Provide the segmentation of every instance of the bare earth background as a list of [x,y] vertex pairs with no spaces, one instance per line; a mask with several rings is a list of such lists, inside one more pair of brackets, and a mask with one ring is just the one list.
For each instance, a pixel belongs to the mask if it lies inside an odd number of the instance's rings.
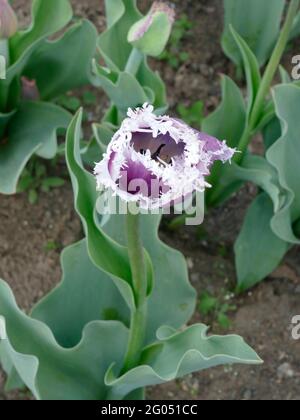
[[[291,335],[291,318],[300,312],[300,263],[299,248],[294,248],[276,272],[249,293],[233,298],[230,303],[238,308],[230,314],[231,324],[229,331],[242,335],[258,352],[265,362],[261,367],[221,367],[199,374],[191,375],[184,379],[150,389],[147,395],[149,399],[254,400],[300,400],[300,342],[293,341]],[[60,280],[61,272],[59,262],[60,249],[82,238],[80,222],[73,209],[73,194],[68,181],[65,186],[48,194],[40,193],[38,205],[30,205],[25,194],[10,197],[0,196],[0,277],[8,281],[16,294],[19,305],[27,310]],[[184,49],[190,53],[190,59],[176,72],[163,63],[153,62],[168,85],[168,93],[172,111],[180,103],[190,104],[200,99],[205,102],[206,112],[213,110],[220,101],[219,73],[225,73],[234,77],[234,69],[223,55],[220,47],[223,13],[221,0],[173,0],[177,7],[178,14],[186,13],[194,25],[193,33],[184,41]],[[233,244],[241,225],[246,209],[256,191],[253,187],[247,186],[224,207],[214,211],[206,218],[204,229],[184,228],[173,234],[162,227],[161,236],[168,243],[182,251],[187,258],[192,283],[200,294],[206,291],[221,297],[228,294],[234,287],[235,277],[233,254]],[[91,19],[100,31],[104,30],[103,0],[72,0],[76,15]],[[106,100],[101,91],[97,92],[98,106],[88,114],[91,120],[98,121],[103,113]],[[0,370],[0,399],[30,399],[29,393],[5,393],[3,387],[4,375]],[[21,22],[28,22],[28,0],[14,0]],[[213,316],[203,319],[197,309],[193,320],[208,323],[216,333],[223,333]],[[58,249],[47,251],[49,242],[59,244]],[[142,8],[147,9],[151,1],[140,1]],[[290,68],[290,52],[285,59],[287,68]],[[300,43],[293,48],[299,55]]]

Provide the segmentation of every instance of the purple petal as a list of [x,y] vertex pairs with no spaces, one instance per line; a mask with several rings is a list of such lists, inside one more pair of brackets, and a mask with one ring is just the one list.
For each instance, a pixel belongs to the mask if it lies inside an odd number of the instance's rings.
[[234,156],[235,150],[231,148],[230,148],[225,144],[214,137],[202,132],[198,132],[198,139],[205,143],[204,148],[205,152],[210,153],[212,157],[212,162],[219,160],[225,162],[229,160]]

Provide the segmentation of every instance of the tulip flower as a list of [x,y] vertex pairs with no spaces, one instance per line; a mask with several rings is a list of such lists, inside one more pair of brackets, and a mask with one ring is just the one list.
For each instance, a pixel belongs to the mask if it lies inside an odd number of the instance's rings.
[[158,1],[153,3],[152,7],[147,16],[146,16],[134,24],[131,28],[128,35],[128,41],[136,48],[145,54],[149,56],[157,57],[162,53],[169,39],[175,18],[175,12],[172,6],[163,2]]
[[0,39],[8,39],[14,35],[17,31],[18,27],[18,23],[16,15],[14,11],[7,0],[0,0]]
[[34,101],[38,101],[40,98],[40,94],[35,80],[28,79],[27,77],[23,76],[21,79],[21,86],[22,98],[23,100]]
[[96,165],[95,172],[98,189],[110,189],[123,200],[127,202],[135,202],[143,209],[152,210],[168,206],[181,200],[197,191],[204,192],[205,188],[210,187],[206,179],[214,162],[219,160],[225,163],[233,157],[235,150],[228,147],[225,141],[222,142],[204,133],[199,132],[177,119],[166,116],[156,116],[152,106],[146,104],[141,108],[134,110],[129,109],[128,116],[123,122],[119,130],[115,133],[101,162]]

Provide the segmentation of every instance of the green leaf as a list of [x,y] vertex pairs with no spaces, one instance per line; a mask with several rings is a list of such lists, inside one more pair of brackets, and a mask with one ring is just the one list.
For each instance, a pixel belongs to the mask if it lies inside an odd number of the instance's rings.
[[300,34],[300,13],[299,11],[295,19],[292,31],[290,35],[290,39],[292,39],[297,38]]
[[225,187],[238,181],[247,182],[251,182],[258,186],[267,193],[272,198],[274,206],[274,211],[278,211],[285,202],[286,198],[286,193],[280,185],[278,181],[278,176],[276,171],[264,157],[249,154],[245,157],[241,166],[232,163],[232,165],[228,165],[225,171],[224,171],[222,180],[220,181],[221,185]]
[[42,186],[48,188],[55,188],[63,186],[65,184],[65,180],[61,178],[57,177],[51,177],[44,179],[42,182]]
[[46,166],[45,165],[40,163],[41,162],[37,162],[35,165],[35,174],[36,178],[40,178],[46,176],[47,170]]
[[238,189],[246,182],[251,182],[258,186],[269,194],[273,201],[274,205],[274,211],[278,211],[285,202],[287,198],[287,193],[279,183],[276,169],[263,157],[249,154],[244,157],[241,166],[234,163],[224,166],[221,176],[217,179],[218,183],[213,188],[208,196],[209,200],[209,204],[217,205],[225,201]]
[[236,242],[235,246],[236,264],[238,280],[238,286],[240,291],[248,289],[258,283],[274,271],[278,266],[288,250],[288,244],[276,236],[272,230],[270,225],[274,212],[272,202],[266,193],[261,193],[253,202],[250,207],[244,220],[243,227]]
[[[225,140],[230,147],[237,147],[246,125],[246,108],[244,99],[239,88],[231,79],[226,76],[222,76],[222,102],[216,111],[203,120],[202,125],[202,130],[207,133],[221,140]],[[207,204],[210,205],[214,204],[216,191],[218,190],[218,195],[220,194],[219,189],[221,190],[221,194],[226,198],[232,191],[232,185],[227,186],[227,190],[225,191],[220,183],[223,179],[223,172],[229,165],[224,165],[220,162],[216,162],[213,167],[210,179],[212,188],[207,191],[206,196]],[[236,184],[234,184],[233,189],[236,189]]]
[[6,194],[12,194],[16,192],[18,180],[30,157],[35,154],[45,158],[52,158],[56,155],[57,145],[56,130],[61,127],[66,128],[70,120],[70,115],[61,108],[49,103],[37,102],[23,103],[10,121],[8,128],[8,141],[0,145],[0,192]]
[[246,122],[246,111],[245,102],[240,90],[233,80],[226,76],[223,76],[221,81],[222,83],[222,101],[217,110],[204,119],[202,125],[202,130],[211,135],[223,140],[224,138],[230,147],[237,147],[244,130]]
[[222,313],[219,313],[217,318],[219,326],[222,328],[226,330],[228,330],[230,328],[231,324],[231,322],[229,318],[225,313],[221,312]]
[[61,29],[69,22],[72,17],[72,10],[68,0],[55,0],[46,2],[42,0],[34,0],[32,4],[32,22],[30,26],[27,30],[17,33],[14,37],[10,39],[10,57],[11,61],[6,73],[6,80],[0,80],[0,109],[4,110],[8,107],[13,110],[17,105],[19,101],[20,91],[20,85],[19,80],[32,55],[38,46],[42,43],[44,39]]
[[146,59],[145,59],[138,70],[137,77],[138,80],[141,85],[150,89],[153,93],[154,98],[153,103],[155,110],[158,114],[164,114],[168,107],[166,91],[166,87],[158,72],[153,72],[150,68],[148,64]]
[[121,71],[125,69],[130,52],[131,54],[132,47],[127,40],[127,35],[131,26],[142,16],[136,6],[136,0],[105,0],[106,11],[108,18],[108,29],[99,36],[98,41],[98,48],[106,63],[109,68],[114,71]]
[[60,346],[55,340],[51,331],[44,323],[26,316],[17,306],[11,291],[6,283],[0,280],[0,315],[4,318],[8,339],[0,341],[0,350],[14,367],[22,380],[37,399],[50,400],[100,400],[107,399],[109,390],[104,383],[104,376],[112,361],[116,364],[116,370],[121,369],[123,358],[125,353],[128,336],[127,330],[121,323],[113,321],[95,321],[85,325],[80,341],[75,347],[67,348]]
[[[96,189],[96,183],[93,175],[88,172],[83,168],[82,163],[80,149],[80,140],[82,116],[82,111],[79,111],[70,124],[67,135],[66,148],[66,159],[72,182],[74,192],[75,208],[81,219],[87,240],[89,254],[95,265],[111,276],[130,308],[135,307],[134,298],[131,286],[131,271],[129,262],[127,249],[114,241],[103,232],[98,226],[96,219],[95,207],[98,196]],[[102,248],[106,252],[99,252]]]
[[270,163],[278,172],[279,182],[286,192],[287,198],[284,205],[276,212],[272,220],[271,225],[273,230],[277,236],[286,241],[293,244],[299,244],[300,240],[295,234],[293,230],[293,224],[300,218],[300,199],[299,178],[297,175],[299,172],[299,159],[300,153],[299,130],[300,130],[298,112],[300,104],[300,87],[294,84],[287,85],[275,86],[273,95],[277,116],[281,123],[282,132],[281,136],[269,149],[267,153],[267,159]]
[[64,27],[72,18],[72,9],[69,0],[53,0],[45,2],[44,0],[33,0],[32,5],[32,22],[29,28],[22,32],[17,33],[11,40],[11,46],[12,58],[14,62],[20,58],[28,48],[29,48],[35,43],[55,33]]
[[28,197],[29,203],[33,205],[37,203],[38,199],[38,194],[36,190],[34,189],[30,189],[28,195]]
[[180,116],[187,124],[192,126],[192,125],[201,127],[202,122],[204,117],[203,113],[204,109],[204,105],[202,101],[198,101],[193,104],[193,105],[189,107],[185,107],[184,105],[180,104],[178,105],[177,110]]
[[30,175],[24,175],[26,176],[22,176],[18,184],[17,188],[17,192],[20,193],[28,190],[30,186],[34,183],[34,178]]
[[216,309],[216,308],[218,304],[218,299],[215,298],[208,293],[206,292],[202,294],[200,298],[199,309],[202,315],[203,314],[205,316],[209,314]]
[[93,264],[88,255],[86,239],[67,248],[62,252],[61,261],[63,276],[61,283],[38,303],[33,310],[31,316],[47,324],[53,333],[56,339],[61,346],[69,348],[77,345],[80,341],[84,327],[90,322],[100,320],[104,321],[115,320],[122,321],[124,325],[129,325],[129,311],[117,288],[111,280],[111,278]]
[[125,115],[130,107],[133,108],[143,105],[146,102],[152,102],[152,100],[150,101],[145,90],[138,82],[135,76],[125,72],[114,74],[109,73],[99,65],[95,63],[94,68],[96,74],[99,79],[102,88],[106,93],[110,99],[118,109]]
[[280,65],[279,70],[281,79],[281,83],[283,84],[290,83],[292,82],[291,75],[282,65]]
[[[1,147],[1,141],[3,141],[2,138],[4,134],[6,129],[9,122],[12,118],[15,113],[15,111],[13,111],[13,112],[5,114],[0,113],[0,149]],[[0,86],[1,88],[1,84]]]
[[119,398],[123,398],[123,396],[136,389],[151,385],[156,385],[179,378],[191,373],[200,371],[223,364],[251,364],[256,365],[262,362],[255,352],[238,336],[207,336],[207,327],[203,325],[199,324],[188,328],[181,332],[177,332],[171,328],[167,327],[161,327],[157,334],[159,342],[145,349],[142,356],[141,365],[118,378],[112,366],[107,373],[105,381],[107,385],[113,387],[113,396]]
[[[34,52],[26,69],[26,75],[31,79],[36,80],[42,99],[47,100],[55,98],[68,91],[88,83],[91,79],[91,65],[96,49],[97,32],[93,24],[88,21],[84,20],[69,28],[62,37],[54,41],[44,41]],[[79,108],[71,109],[73,111]]]
[[256,56],[260,66],[264,65],[269,58],[279,35],[281,21],[285,5],[285,0],[272,0],[272,4],[271,8],[268,1],[263,2],[260,0],[224,0],[225,16],[225,27],[222,39],[222,45],[223,49],[227,55],[237,66],[241,66],[243,60],[241,53],[234,40],[230,28],[231,24],[242,37]]
[[233,27],[230,27],[231,32],[234,39],[239,49],[243,59],[243,64],[246,75],[247,82],[248,96],[248,110],[247,114],[249,118],[249,116],[251,111],[259,89],[261,81],[261,76],[257,60],[255,56],[243,38],[237,33]]
[[264,127],[263,132],[263,134],[264,144],[267,151],[281,136],[281,125],[279,120],[275,115],[270,122]]
[[[127,74],[123,75],[129,57],[132,51],[132,45],[128,43],[127,38],[128,32],[131,26],[142,17],[136,6],[136,0],[105,0],[108,29],[99,36],[97,44],[99,51],[110,71],[106,71],[97,66],[96,70],[97,76],[95,77],[94,84],[103,88],[115,105],[120,106],[123,113],[126,107],[140,105],[147,101],[153,104],[159,113],[163,113],[167,109],[166,90],[165,86],[158,74],[149,68],[146,57],[143,60],[137,72],[136,79]],[[124,86],[124,92],[121,90]]]
[[88,106],[92,105],[96,105],[97,103],[97,97],[93,92],[89,91],[85,91],[83,94],[83,100],[84,104]]

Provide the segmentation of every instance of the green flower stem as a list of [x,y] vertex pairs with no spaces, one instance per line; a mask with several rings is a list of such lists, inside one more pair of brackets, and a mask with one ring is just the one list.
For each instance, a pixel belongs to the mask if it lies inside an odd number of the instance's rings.
[[256,128],[263,110],[266,96],[270,88],[275,75],[288,42],[290,33],[292,29],[295,17],[299,7],[300,0],[291,0],[284,25],[281,31],[279,38],[272,55],[265,72],[251,112],[248,124],[238,146],[238,150],[243,153],[236,154],[234,159],[237,163],[241,162],[249,144],[252,135]]
[[136,76],[137,73],[141,65],[144,58],[144,54],[139,50],[137,48],[133,48],[133,49],[130,55],[127,63],[125,68],[125,72],[129,73],[135,76]]
[[[140,230],[140,216],[131,214],[129,207],[126,218],[126,225],[127,243],[132,275],[132,279],[135,299],[136,308],[132,312],[128,346],[122,371],[124,373],[137,366],[140,359],[144,341],[146,321],[147,311],[147,278],[144,251]],[[137,49],[133,47],[124,71],[131,74],[135,77],[144,59],[144,54]]]
[[130,333],[128,347],[122,372],[124,373],[138,365],[140,358],[144,340],[145,332],[147,309],[147,278],[144,251],[140,230],[140,216],[131,214],[129,208],[126,218],[127,242],[129,257],[131,268],[136,307],[131,314],[131,320]]

